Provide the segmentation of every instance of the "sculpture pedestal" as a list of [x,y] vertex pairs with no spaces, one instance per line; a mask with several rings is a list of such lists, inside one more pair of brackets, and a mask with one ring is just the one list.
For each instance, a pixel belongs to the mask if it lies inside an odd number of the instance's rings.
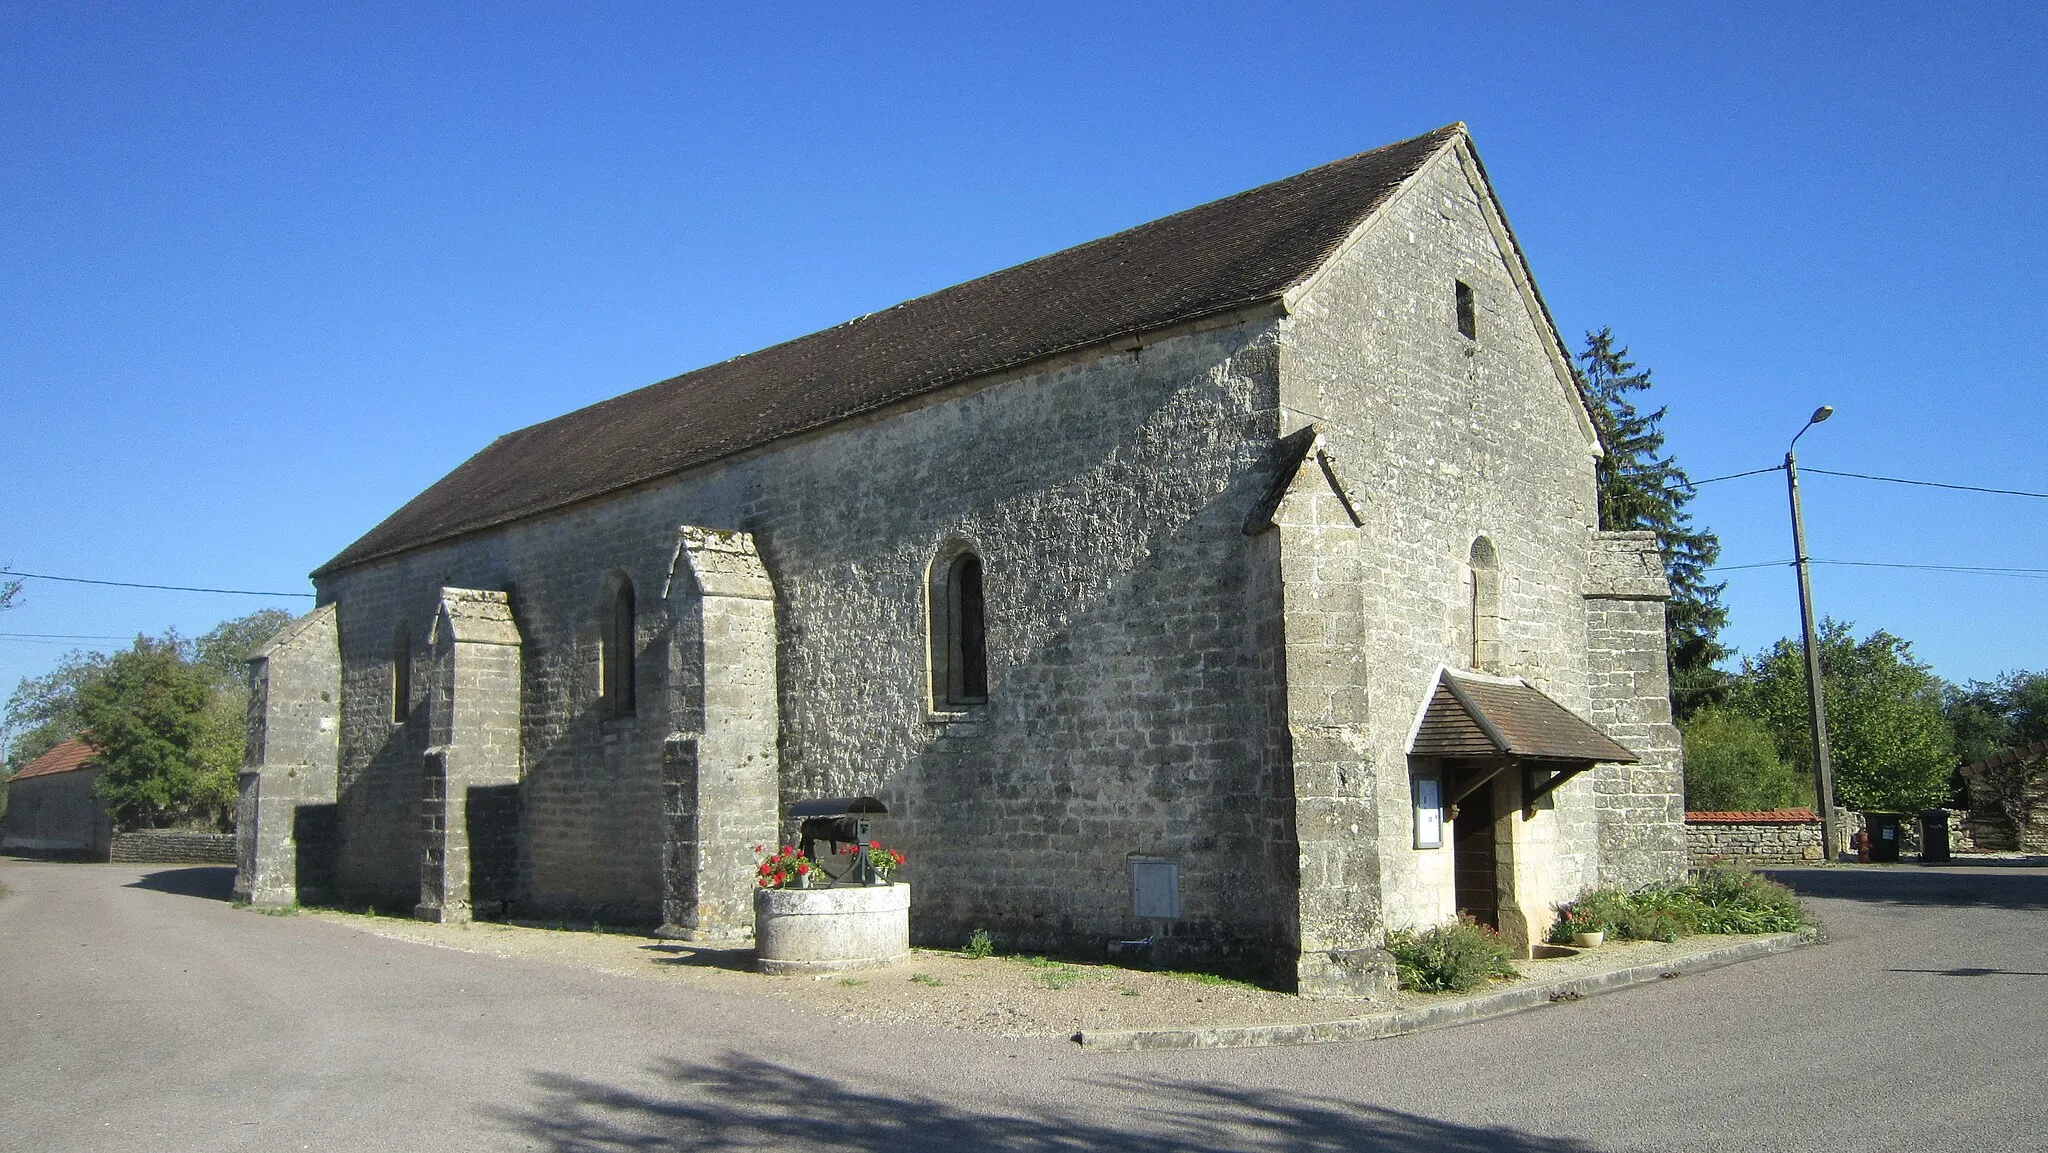
[[757,889],[755,896],[755,940],[758,972],[770,975],[818,974],[882,966],[902,961],[909,956],[908,931],[909,885],[893,885],[806,889]]

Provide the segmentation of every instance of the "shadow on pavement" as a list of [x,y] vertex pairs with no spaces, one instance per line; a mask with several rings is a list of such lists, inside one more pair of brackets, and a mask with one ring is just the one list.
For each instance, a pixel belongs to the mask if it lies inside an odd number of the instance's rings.
[[2021,910],[2048,908],[2048,872],[1982,872],[1905,865],[1883,868],[1772,869],[1769,875],[1807,897],[1914,906],[1982,906]]
[[751,947],[711,947],[670,942],[642,945],[643,950],[658,954],[653,960],[660,964],[680,967],[725,969],[729,971],[755,973],[755,953]]
[[236,869],[231,866],[191,866],[164,869],[145,874],[127,887],[144,889],[178,895],[222,901],[231,901]]
[[650,1094],[566,1076],[540,1075],[540,1097],[529,1112],[499,1116],[546,1149],[564,1152],[662,1147],[705,1150],[804,1148],[859,1151],[974,1150],[978,1153],[1083,1153],[1114,1150],[1141,1153],[1293,1150],[1370,1153],[1423,1149],[1460,1153],[1590,1153],[1590,1145],[1497,1127],[1473,1127],[1327,1098],[1192,1082],[1117,1077],[1081,1087],[1126,1094],[1134,1106],[1106,1121],[1048,1107],[1022,1114],[967,1110],[931,1098],[860,1087],[735,1053],[708,1064],[669,1063],[655,1070],[669,1090]]

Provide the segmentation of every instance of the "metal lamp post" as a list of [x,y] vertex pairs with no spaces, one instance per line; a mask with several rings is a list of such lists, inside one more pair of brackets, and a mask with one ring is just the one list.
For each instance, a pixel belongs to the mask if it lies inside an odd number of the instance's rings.
[[1814,425],[1827,420],[1833,413],[1832,407],[1823,405],[1815,411],[1789,445],[1785,460],[1791,509],[1798,586],[1815,768],[1816,802],[1822,818],[1825,849],[1823,862],[1832,862],[1840,850],[1839,831],[1833,802],[1832,773],[1828,742],[1824,695],[1809,581],[1809,560],[1806,550],[1794,448],[1800,436]]

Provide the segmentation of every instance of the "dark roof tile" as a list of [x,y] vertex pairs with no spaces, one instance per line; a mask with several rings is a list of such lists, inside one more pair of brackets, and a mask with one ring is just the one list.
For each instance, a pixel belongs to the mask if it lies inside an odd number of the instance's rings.
[[678,376],[500,437],[314,572],[316,576],[613,492],[971,379],[1115,339],[1224,313],[1278,297],[1313,274],[1367,216],[1464,129],[1455,124],[934,293],[802,338]]

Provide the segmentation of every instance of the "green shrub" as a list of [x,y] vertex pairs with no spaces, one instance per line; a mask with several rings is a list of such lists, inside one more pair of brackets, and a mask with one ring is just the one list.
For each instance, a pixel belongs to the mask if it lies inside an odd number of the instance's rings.
[[976,928],[971,934],[969,941],[963,950],[965,956],[975,959],[984,959],[992,955],[994,949],[991,936],[985,928]]
[[1649,887],[1631,893],[1616,889],[1597,889],[1558,909],[1559,917],[1550,930],[1549,939],[1554,944],[1568,944],[1574,931],[1601,931],[1617,939],[1671,941],[1692,933],[1751,934],[1798,931],[1809,923],[1792,890],[1754,873],[1722,864],[1701,870],[1688,884]]
[[1519,975],[1510,963],[1509,949],[1494,931],[1465,918],[1455,922],[1421,931],[1403,930],[1389,933],[1387,945],[1396,962],[1401,988],[1421,992],[1451,991],[1462,992],[1479,987],[1490,979],[1511,978]]
[[1812,781],[1780,757],[1770,730],[1763,722],[1741,713],[1710,706],[1699,711],[1681,726],[1683,731],[1686,808],[1704,811],[1745,811],[1770,810],[1812,803]]
[[1602,932],[1618,938],[1623,936],[1623,924],[1633,911],[1631,895],[1619,889],[1605,888],[1590,891],[1576,900],[1558,908],[1559,918],[1552,926],[1548,939],[1554,944],[1569,944],[1575,932]]
[[1697,931],[1711,933],[1765,933],[1798,931],[1810,923],[1792,890],[1757,873],[1726,865],[1715,865],[1702,870],[1681,890],[1689,892],[1698,905]]

